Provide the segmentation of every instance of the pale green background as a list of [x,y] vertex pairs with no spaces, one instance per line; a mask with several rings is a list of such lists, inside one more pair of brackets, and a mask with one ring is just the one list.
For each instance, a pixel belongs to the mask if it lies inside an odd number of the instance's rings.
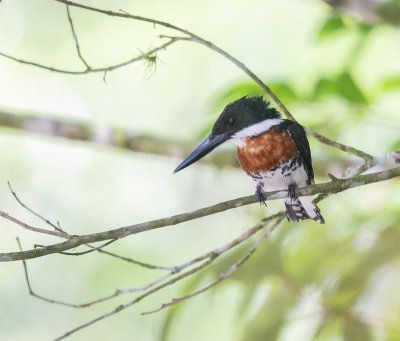
[[[10,195],[6,181],[10,180],[22,200],[48,218],[57,221],[71,234],[92,233],[187,211],[252,193],[251,183],[240,170],[221,170],[199,165],[173,176],[172,171],[181,160],[126,152],[81,143],[42,137],[1,128],[0,133],[0,209],[36,226],[45,226],[21,208]],[[207,125],[212,123],[221,108],[220,95],[237,82],[247,80],[246,76],[226,59],[195,43],[178,42],[160,54],[156,72],[147,80],[145,64],[135,64],[107,74],[107,83],[102,82],[102,74],[75,76],[57,74],[0,58],[0,108],[69,119],[79,119],[98,125],[122,127],[143,133],[182,140],[194,146]],[[333,74],[345,64],[357,34],[352,31],[318,43],[318,31],[330,13],[329,7],[316,0],[224,1],[121,1],[88,1],[93,6],[139,14],[167,21],[188,29],[227,50],[268,82],[284,80],[305,97],[321,76]],[[313,278],[324,260],[327,270],[326,280],[302,285],[302,296],[289,312],[292,316],[276,338],[282,341],[319,339],[314,334],[323,316],[315,314],[322,291],[350,268],[355,257],[367,254],[383,228],[392,224],[398,232],[400,196],[398,180],[352,190],[327,199],[320,206],[327,223],[324,227],[311,222],[287,225],[260,249],[266,252],[273,240],[279,240],[289,271]],[[167,324],[167,340],[256,340],[256,336],[246,332],[246,326],[282,284],[272,277],[262,276],[271,264],[259,257],[243,266],[258,270],[255,280],[243,270],[237,277],[181,306],[173,323],[165,323],[168,310],[144,317],[139,314],[184,293],[184,285],[174,286],[113,317],[73,335],[69,340],[159,340]],[[374,154],[389,152],[399,136],[399,90],[378,95],[378,82],[400,73],[400,35],[393,27],[383,26],[374,30],[360,60],[352,67],[353,75],[368,96],[377,98],[372,104],[361,108],[334,97],[315,103],[293,103],[289,108],[302,123],[340,141]],[[114,244],[109,250],[140,260],[166,266],[178,264],[228,242],[266,215],[282,209],[282,202],[272,202],[267,209],[253,205],[190,222],[126,238]],[[3,0],[0,4],[0,51],[17,57],[67,69],[84,68],[76,54],[64,6],[52,1],[24,0]],[[160,274],[93,253],[79,258],[54,255],[28,261],[32,285],[37,292],[55,299],[79,303],[110,294],[119,289],[142,286]],[[71,309],[42,302],[29,296],[24,280],[22,264],[17,262],[0,264],[0,340],[50,340],[78,325],[109,311],[134,296],[125,297],[87,309]],[[148,24],[118,19],[70,8],[84,56],[92,66],[104,66],[126,60],[159,43],[158,34],[171,32]],[[386,340],[393,332],[400,340],[400,332],[388,326],[400,320],[398,285],[400,280],[399,254],[377,269],[367,283],[364,293],[352,308],[383,319],[371,325],[374,340]],[[0,248],[1,252],[18,250],[15,237],[19,236],[26,250],[36,243],[54,243],[58,239],[29,232],[2,219],[0,225]],[[330,160],[333,151],[311,140],[314,158]],[[220,268],[199,278],[199,286],[205,285],[234,261],[228,257]],[[327,336],[319,340],[339,340],[346,339],[332,320]],[[313,254],[313,247],[319,247],[324,252]],[[249,299],[247,287],[251,284],[254,288]],[[334,250],[341,245],[346,245],[345,251]],[[335,153],[335,157],[348,158],[345,154]],[[340,162],[329,171],[341,169]],[[303,250],[304,258],[300,259],[298,250]],[[265,314],[275,315],[274,308]],[[320,180],[328,180],[325,173]]]

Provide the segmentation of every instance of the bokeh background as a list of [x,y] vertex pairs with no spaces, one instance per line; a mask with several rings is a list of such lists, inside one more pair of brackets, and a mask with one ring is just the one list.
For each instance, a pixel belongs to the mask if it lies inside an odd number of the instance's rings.
[[[251,244],[227,254],[211,268],[69,338],[75,340],[400,340],[400,182],[395,179],[340,193],[325,200],[319,205],[328,224],[322,226],[311,221],[295,224],[283,223],[239,271],[215,288],[191,300],[156,314],[141,316],[141,312],[156,308],[162,303],[206,285],[244,253]],[[388,20],[335,11],[320,0],[178,1],[98,1],[89,1],[92,6],[144,15],[173,23],[212,41],[242,61],[272,88],[302,124],[333,139],[373,154],[386,153],[400,148],[400,38],[396,13],[398,1],[378,2],[393,6]],[[172,172],[180,161],[179,157],[154,155],[30,133],[22,129],[0,127],[0,209],[38,227],[46,226],[18,205],[9,192],[7,180],[23,201],[49,219],[57,221],[71,234],[87,234],[180,213],[252,193],[253,189],[248,179],[238,168],[210,164],[196,165],[174,176]],[[73,76],[54,73],[0,58],[0,110],[16,114],[46,117],[104,128],[121,128],[166,141],[174,141],[190,150],[207,132],[225,104],[245,94],[261,94],[259,89],[232,63],[202,46],[180,41],[159,54],[156,66],[140,63],[108,73],[104,83],[101,74]],[[261,219],[283,208],[282,201],[269,203],[267,209],[252,205],[190,222],[129,237],[115,243],[107,249],[125,256],[160,265],[176,265],[228,242]],[[81,70],[83,66],[76,53],[64,6],[53,1],[31,0],[2,0],[0,4],[0,51],[20,58],[66,69]],[[79,304],[112,293],[117,289],[139,287],[158,277],[160,272],[140,268],[101,254],[92,253],[81,257],[55,255],[27,261],[34,291],[53,298]],[[116,307],[134,296],[124,297],[86,309],[73,309],[46,303],[29,296],[21,262],[0,264],[0,340],[49,340]],[[148,24],[114,18],[70,8],[83,55],[92,66],[107,66],[130,58],[159,44],[158,34],[172,32]],[[361,161],[310,140],[318,182],[326,181],[328,171],[340,177],[348,166]],[[15,236],[19,237],[25,249],[59,240],[26,231],[2,219],[0,225],[0,251],[18,250]],[[234,153],[234,146],[226,146],[227,153]]]

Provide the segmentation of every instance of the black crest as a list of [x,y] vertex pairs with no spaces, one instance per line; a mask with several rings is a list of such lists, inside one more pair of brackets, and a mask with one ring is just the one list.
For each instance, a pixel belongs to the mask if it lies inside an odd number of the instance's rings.
[[245,96],[227,105],[215,123],[211,133],[215,135],[225,133],[229,133],[232,135],[239,130],[267,119],[280,119],[280,114],[276,109],[270,106],[270,103],[264,100],[262,96],[250,97]]

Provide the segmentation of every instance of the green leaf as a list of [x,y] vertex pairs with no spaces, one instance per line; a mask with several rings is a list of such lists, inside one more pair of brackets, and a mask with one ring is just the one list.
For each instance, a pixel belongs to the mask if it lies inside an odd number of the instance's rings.
[[386,79],[380,84],[379,89],[382,91],[387,91],[400,90],[400,76],[395,76]]
[[331,37],[335,34],[342,31],[346,28],[346,26],[342,18],[338,16],[330,16],[324,23],[321,27],[318,34],[318,41],[320,42],[327,39]]
[[251,321],[247,324],[243,334],[241,336],[241,340],[263,341],[266,340],[277,340],[280,332],[281,332],[286,322],[286,317],[292,308],[296,301],[296,297],[286,288],[285,283],[281,281],[277,281],[271,288],[268,298],[264,304]]
[[334,78],[323,78],[318,81],[315,87],[313,92],[312,99],[315,100],[322,98],[327,97],[337,96],[354,104],[363,105],[367,105],[368,101],[359,87],[351,75],[347,72],[343,72]]
[[390,150],[396,150],[396,151],[400,150],[400,139],[396,139],[398,140],[394,141],[393,145],[392,143],[389,149]]
[[343,72],[345,73],[340,74],[337,79],[337,85],[339,92],[342,96],[348,100],[353,103],[362,104],[367,104],[367,100],[363,94],[361,90],[356,83],[353,78],[348,72]]
[[400,3],[397,1],[390,1],[383,3],[377,10],[378,15],[386,22],[390,24],[397,25],[395,26],[400,25]]

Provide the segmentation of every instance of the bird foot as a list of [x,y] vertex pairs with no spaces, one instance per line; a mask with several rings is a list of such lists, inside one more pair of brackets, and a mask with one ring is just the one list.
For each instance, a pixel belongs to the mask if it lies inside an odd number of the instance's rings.
[[292,183],[288,186],[288,195],[291,200],[294,201],[297,197],[295,193],[296,187],[297,187],[296,184]]
[[261,205],[265,205],[267,208],[266,199],[266,198],[261,188],[261,186],[257,186],[255,194],[257,197],[260,203],[260,207]]

